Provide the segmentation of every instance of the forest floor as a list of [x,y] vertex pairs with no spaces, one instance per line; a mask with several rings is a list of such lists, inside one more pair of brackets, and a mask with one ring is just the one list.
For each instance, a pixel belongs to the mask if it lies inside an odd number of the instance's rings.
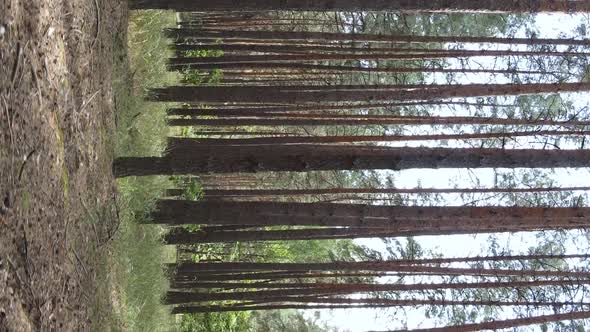
[[[149,246],[157,241],[160,230],[122,222],[126,201],[120,199],[121,192],[111,174],[111,163],[116,153],[126,153],[124,148],[117,152],[119,120],[123,122],[125,130],[131,129],[126,123],[136,117],[125,115],[134,110],[126,110],[119,119],[119,103],[128,104],[129,100],[118,100],[118,96],[134,94],[128,83],[129,74],[127,51],[128,13],[125,1],[105,0],[0,0],[0,331],[78,331],[101,330],[108,325],[125,329],[129,323],[112,323],[113,313],[124,299],[124,281],[113,281],[115,268],[122,276],[134,265],[129,253],[119,255],[121,250],[135,250],[151,257],[153,271],[159,271],[158,255],[165,255],[161,248]],[[150,248],[128,247],[134,241]],[[128,90],[119,92],[123,85]]]

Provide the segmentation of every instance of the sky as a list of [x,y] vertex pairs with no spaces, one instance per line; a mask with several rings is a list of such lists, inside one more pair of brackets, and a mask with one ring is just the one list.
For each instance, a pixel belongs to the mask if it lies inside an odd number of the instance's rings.
[[[471,185],[469,179],[474,176],[478,177],[482,187],[490,187],[494,185],[494,172],[490,169],[468,170],[452,169],[429,170],[417,169],[396,172],[395,179],[396,188],[412,188],[417,186],[441,188],[451,186],[455,183],[458,187]],[[380,331],[395,328],[386,310],[356,309],[352,310],[321,310],[321,316],[323,321],[344,331],[358,332],[375,330]],[[486,248],[486,235],[473,236],[468,235],[432,237],[434,236],[417,237],[416,239],[425,251],[430,250],[443,253],[449,257],[475,256],[481,255],[482,249]],[[536,28],[540,33],[539,37],[549,38],[556,37],[563,33],[570,34],[582,21],[587,22],[587,18],[581,15],[549,14],[539,14],[536,18]],[[555,177],[560,186],[583,186],[590,185],[590,174],[588,169],[562,169],[557,171]],[[506,235],[501,237],[502,241],[510,245],[516,252],[520,248],[524,250],[535,241],[533,234],[519,233],[513,236]],[[418,327],[424,323],[423,327],[428,327],[433,322],[424,322],[422,313],[418,312],[408,316],[409,322],[409,327]],[[361,239],[355,241],[372,249],[384,251],[384,243],[378,239]],[[576,106],[581,107],[588,104],[588,94],[574,96]],[[310,317],[312,312],[306,312]]]

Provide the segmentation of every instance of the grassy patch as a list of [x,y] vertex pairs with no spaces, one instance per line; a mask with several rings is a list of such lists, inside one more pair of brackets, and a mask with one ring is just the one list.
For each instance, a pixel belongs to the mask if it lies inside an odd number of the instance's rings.
[[178,81],[178,74],[166,72],[166,59],[173,54],[167,47],[167,42],[162,35],[162,28],[175,25],[175,17],[172,12],[158,11],[144,11],[137,13],[133,13],[130,18],[128,47],[129,63],[122,65],[117,76],[121,80],[115,81],[117,112],[117,136],[116,155],[139,156],[159,155],[164,148],[166,135],[165,116],[166,105],[162,103],[155,103],[145,102],[144,97],[150,88],[168,85]]
[[[99,265],[100,276],[97,283],[104,292],[98,296],[109,298],[111,312],[101,319],[100,330],[153,331],[167,331],[175,329],[176,324],[167,307],[161,305],[160,300],[167,287],[161,264],[173,261],[175,253],[173,248],[164,246],[160,239],[163,231],[160,226],[145,224],[155,201],[171,183],[167,177],[132,177],[118,180],[120,217],[120,228]],[[120,54],[115,54],[116,64],[113,86],[115,95],[117,132],[116,137],[115,156],[156,156],[162,153],[168,132],[165,123],[165,112],[167,105],[146,102],[144,98],[149,88],[168,85],[178,81],[176,74],[166,72],[165,61],[171,54],[161,33],[163,28],[175,26],[175,17],[172,12],[158,11],[143,11],[130,14],[128,40],[120,40]]]
[[119,292],[115,291],[121,295],[119,299],[113,299],[113,307],[117,318],[128,331],[168,331],[174,328],[174,320],[167,307],[160,304],[160,299],[167,286],[167,282],[162,272],[161,263],[173,261],[175,252],[171,249],[163,247],[160,243],[161,230],[155,225],[140,225],[134,222],[126,222],[121,225],[120,235],[113,246],[114,256],[111,271],[116,275],[115,284],[119,288]]

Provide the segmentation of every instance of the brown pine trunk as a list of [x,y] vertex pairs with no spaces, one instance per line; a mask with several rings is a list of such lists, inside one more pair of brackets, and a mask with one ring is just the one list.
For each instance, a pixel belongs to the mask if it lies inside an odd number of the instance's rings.
[[231,312],[248,311],[271,310],[297,309],[304,310],[331,309],[348,309],[371,308],[375,308],[402,307],[399,305],[375,304],[341,305],[336,304],[332,305],[299,304],[273,304],[271,305],[243,306],[178,306],[172,309],[172,314],[200,313],[219,312]]
[[314,61],[326,61],[331,60],[335,61],[368,60],[424,60],[448,58],[479,57],[524,56],[548,56],[540,52],[518,51],[514,51],[504,50],[500,51],[490,50],[442,50],[434,52],[429,50],[422,51],[378,53],[374,51],[362,54],[356,53],[349,54],[345,53],[330,54],[322,53],[290,54],[286,54],[274,55],[270,54],[260,55],[226,55],[219,57],[183,57],[171,58],[167,61],[170,69],[181,70],[192,68],[199,65],[226,64],[272,63],[296,63]]
[[[446,275],[489,276],[551,277],[590,280],[590,272],[542,270],[520,270],[477,268],[453,268],[409,263],[403,260],[392,260],[390,261],[374,261],[352,262],[338,261],[327,263],[259,263],[241,262],[219,263],[202,263],[184,262],[177,265],[171,263],[170,268],[180,273],[205,271],[226,272],[243,272],[266,271],[296,272],[300,271],[317,272],[343,272],[347,271],[354,272],[402,272],[423,274]],[[217,283],[225,287],[235,286],[239,288],[279,288],[284,284],[275,283],[271,284],[267,283],[254,284],[250,283]],[[314,283],[283,283],[287,286],[297,284],[302,288],[311,287]],[[325,285],[334,285],[327,282]],[[315,283],[317,285],[323,284]]]
[[227,17],[229,18],[223,18],[211,19],[207,18],[195,20],[179,22],[179,25],[186,27],[214,27],[219,26],[223,27],[248,26],[258,26],[267,25],[271,26],[277,24],[281,25],[300,26],[304,26],[308,24],[313,25],[323,25],[327,26],[336,24],[332,20],[312,19],[294,19],[270,18],[259,18],[259,17],[250,19],[242,18],[236,17],[238,18]]
[[[187,27],[197,27],[204,31],[223,31],[232,30],[253,31],[257,31],[261,29],[272,30],[288,30],[299,27],[295,24],[269,21],[252,21],[254,22],[236,23],[232,23],[226,24],[222,23],[216,24],[202,24],[198,25],[186,26]],[[324,25],[310,22],[305,24],[302,28],[324,27]],[[333,23],[330,25],[334,26],[337,24]]]
[[[465,229],[426,229],[409,231],[405,230],[393,230],[385,228],[365,228],[353,227],[341,228],[343,227],[278,230],[271,230],[267,231],[259,230],[255,231],[217,232],[204,232],[165,234],[165,243],[172,244],[222,243],[229,242],[269,241],[310,240],[345,239],[388,237],[445,235],[458,234],[473,234],[549,230],[558,228],[558,226],[553,227],[543,226],[528,226],[506,226],[490,228],[479,228],[472,227]],[[571,229],[572,227],[559,226],[560,229]],[[494,222],[490,220],[490,225]]]
[[566,301],[562,302],[542,301],[512,301],[458,300],[445,300],[429,299],[425,300],[415,299],[400,300],[376,298],[363,298],[357,299],[353,298],[313,297],[307,297],[286,297],[282,299],[278,299],[272,300],[278,302],[302,303],[349,304],[376,304],[412,306],[429,305],[434,306],[459,305],[464,306],[468,305],[479,306],[558,306],[583,305],[588,302],[580,302]]
[[207,43],[203,44],[174,44],[172,48],[179,51],[202,50],[210,50],[229,52],[255,52],[285,54],[305,54],[312,53],[318,55],[318,52],[334,52],[346,57],[346,53],[354,53],[359,56],[363,56],[362,54],[370,55],[374,53],[388,54],[397,53],[401,54],[408,53],[426,54],[430,53],[439,54],[453,54],[461,57],[476,56],[574,56],[581,56],[588,55],[588,52],[561,51],[530,51],[496,50],[485,49],[475,50],[452,50],[441,48],[417,48],[375,47],[359,47],[341,46],[332,44],[318,45],[305,45],[263,44],[265,45],[253,44],[220,44]]
[[590,45],[590,40],[586,39],[569,39],[521,38],[485,37],[455,36],[433,36],[399,35],[359,34],[347,33],[311,32],[290,32],[268,31],[237,31],[207,32],[196,29],[180,29],[169,29],[165,30],[165,34],[171,38],[194,38],[206,40],[223,40],[227,39],[231,40],[258,41],[262,40],[275,42],[280,40],[282,44],[286,41],[303,41],[318,40],[323,42],[328,41],[384,42],[403,43],[480,43],[503,44],[542,45],[548,44],[557,45]]
[[166,88],[152,89],[150,99],[154,101],[179,102],[196,102],[200,103],[215,102],[240,102],[263,103],[284,102],[294,104],[329,102],[367,102],[396,100],[401,101],[408,101],[487,96],[521,95],[566,92],[578,92],[590,90],[590,83],[542,83],[538,84],[488,84],[458,85],[452,86],[444,85],[440,87],[433,85],[424,86],[420,89],[401,88],[397,86],[389,89],[376,85],[372,86],[354,85],[336,89],[330,86],[319,86],[315,87],[305,86],[281,87],[266,86],[247,87],[200,87],[174,86]]
[[[261,70],[269,65],[266,63],[256,63],[254,64],[221,64],[225,69],[223,70],[224,76],[220,81],[222,83],[240,83],[244,84],[251,83],[277,82],[297,84],[303,82],[309,85],[316,84],[337,83],[342,79],[339,75],[343,73],[379,73],[388,74],[411,73],[447,73],[470,74],[474,73],[481,74],[501,74],[524,75],[533,75],[537,74],[548,75],[555,73],[548,71],[534,71],[530,70],[498,69],[439,68],[425,67],[387,67],[383,66],[375,67],[359,67],[339,65],[322,65],[290,63],[280,64],[271,64],[274,69],[275,79],[268,79],[263,77],[256,79],[231,79],[230,76],[224,74],[232,67]],[[282,71],[290,69],[304,70],[308,72],[297,76],[295,75],[281,77]],[[215,65],[191,65],[192,69],[223,69]],[[322,75],[314,77],[315,74]]]
[[488,289],[509,287],[514,288],[552,286],[579,285],[580,281],[570,280],[538,280],[536,281],[487,282],[473,283],[442,283],[420,284],[363,284],[359,283],[351,284],[321,284],[315,283],[316,287],[304,288],[295,288],[272,290],[248,291],[220,293],[202,293],[171,291],[167,292],[164,302],[166,304],[179,304],[197,302],[222,301],[245,301],[252,300],[254,301],[263,300],[274,297],[291,296],[321,296],[317,294],[336,295],[346,295],[370,292],[413,291],[418,291],[448,289]]
[[258,197],[263,196],[292,196],[315,195],[350,194],[432,194],[436,193],[441,194],[464,193],[518,193],[549,192],[584,191],[590,191],[590,187],[542,187],[520,188],[503,188],[496,187],[492,188],[413,188],[409,189],[395,188],[337,188],[315,189],[238,189],[216,190],[205,190],[204,195],[210,197],[243,197],[254,196]]
[[416,168],[480,168],[484,167],[497,168],[544,168],[567,167],[586,167],[590,162],[590,150],[532,150],[474,149],[420,148],[399,148],[319,145],[285,145],[279,150],[265,146],[232,146],[200,147],[190,146],[186,148],[176,146],[163,157],[126,157],[115,159],[112,172],[118,177],[149,175],[219,173],[274,171],[350,170],[361,169],[392,169],[396,170]]
[[420,67],[387,67],[383,66],[375,67],[366,67],[342,65],[332,65],[312,64],[292,62],[277,63],[267,62],[251,62],[247,63],[195,63],[188,65],[170,65],[168,69],[173,70],[193,69],[194,70],[221,70],[225,72],[229,70],[257,70],[274,69],[275,71],[282,70],[297,70],[306,71],[311,74],[309,71],[319,71],[326,75],[325,73],[346,73],[350,72],[355,73],[412,73],[416,72],[437,73],[481,73],[504,74],[552,74],[551,71],[544,72],[538,71],[501,70],[483,69],[460,69]]
[[205,136],[263,136],[267,135],[274,136],[281,136],[296,135],[296,133],[288,132],[284,132],[262,131],[198,131],[198,135]]
[[552,130],[542,130],[538,131],[518,131],[502,133],[453,134],[413,135],[401,135],[349,136],[302,136],[280,137],[263,137],[239,139],[175,138],[170,138],[173,140],[190,140],[192,144],[197,144],[210,146],[243,145],[273,145],[279,148],[284,144],[322,144],[345,143],[373,142],[414,141],[453,140],[488,139],[504,139],[516,137],[537,136],[545,135],[546,136],[589,135],[590,131],[564,130],[566,131]]
[[[269,126],[273,127],[280,126],[348,126],[396,125],[481,125],[485,124],[490,125],[527,125],[580,126],[590,125],[590,121],[566,120],[568,121],[544,120],[510,119],[492,117],[488,118],[484,117],[434,117],[394,116],[350,116],[346,115],[336,116],[317,116],[317,118],[298,118],[296,114],[289,118],[290,114],[284,114],[273,118],[269,116],[258,118],[248,118],[244,117],[236,118],[220,118],[212,119],[192,118],[188,119],[184,118],[171,118],[167,120],[168,125],[176,127],[195,126]],[[188,140],[186,144],[192,144]],[[310,140],[317,140],[316,137]],[[338,140],[342,138],[331,139]],[[177,142],[174,138],[172,141]]]
[[539,52],[511,51],[494,51],[490,50],[480,51],[462,50],[460,51],[445,50],[437,52],[430,52],[426,51],[418,53],[378,53],[374,52],[362,54],[349,54],[339,53],[335,54],[315,53],[302,54],[260,55],[228,55],[217,57],[180,57],[168,59],[169,68],[180,69],[184,69],[191,68],[192,65],[207,64],[228,64],[251,63],[286,63],[316,61],[325,61],[332,60],[336,61],[357,60],[423,60],[447,58],[468,57],[479,56],[477,57],[490,56],[496,57],[513,55],[516,56],[530,56],[539,55]]
[[[430,300],[398,300],[376,299],[321,298],[317,298],[308,300],[304,297],[300,298],[293,298],[285,297],[283,302],[295,302],[286,305],[279,300],[274,300],[275,304],[257,305],[247,305],[241,304],[220,306],[218,305],[194,306],[178,306],[172,309],[172,314],[189,313],[228,312],[247,311],[270,310],[295,309],[305,310],[330,309],[379,308],[396,307],[439,306],[530,306],[539,307],[543,306],[552,307],[562,307],[582,304],[575,302],[553,302],[531,301],[464,301]],[[307,303],[307,304],[294,304],[298,302]],[[310,304],[311,303],[325,303],[323,304]]]
[[[271,0],[240,0],[239,7],[245,10],[256,10],[260,11],[279,10],[326,11],[390,11],[413,12],[474,12],[511,13],[556,12],[590,12],[590,4],[584,1],[560,0],[477,0],[463,1],[459,0],[445,1],[416,1],[394,0],[309,0],[304,2],[297,0],[283,0],[279,2]],[[130,9],[173,9],[177,11],[204,11],[209,10],[216,11],[235,10],[237,3],[233,0],[218,0],[214,1],[202,0],[130,0]]]
[[[521,270],[514,270],[475,268],[455,268],[428,266],[410,265],[400,265],[396,263],[383,268],[373,267],[372,271],[405,272],[416,274],[430,275],[457,276],[476,276],[501,277],[513,276],[528,277],[532,276],[539,277],[584,278],[590,280],[590,272],[562,271]],[[319,283],[283,282],[276,282],[272,283],[262,282],[253,283],[243,282],[238,282],[200,281],[191,282],[190,286],[194,288],[208,288],[241,289],[245,288],[260,289],[293,288],[309,288],[316,287]],[[310,268],[310,270],[319,271],[329,271],[329,269]],[[340,270],[349,271],[354,271],[354,267],[349,267]],[[364,264],[358,269],[363,271],[363,267],[370,264]],[[299,265],[305,265],[300,263],[295,269],[299,269]],[[353,262],[351,266],[355,266]],[[371,263],[375,265],[379,263]]]
[[223,108],[216,108],[212,109],[208,108],[170,108],[167,113],[169,115],[188,116],[192,116],[202,112],[214,111],[219,113],[223,113],[227,111],[232,112],[241,112],[245,115],[251,112],[264,112],[277,113],[288,112],[292,113],[303,112],[320,112],[334,110],[357,110],[380,109],[391,107],[422,106],[435,105],[453,105],[476,106],[480,106],[479,104],[467,105],[461,102],[430,101],[426,102],[416,102],[394,103],[371,103],[359,104],[337,105],[294,106],[275,107]]
[[371,272],[359,273],[307,273],[303,272],[269,272],[247,273],[215,274],[207,274],[203,275],[198,273],[193,274],[189,273],[183,274],[180,273],[175,275],[175,280],[172,284],[172,288],[193,288],[196,286],[195,282],[210,281],[234,281],[257,280],[272,280],[272,281],[288,279],[296,280],[305,279],[347,278],[353,277],[362,278],[371,278],[397,274],[375,273]]
[[283,217],[292,218],[311,218],[310,220],[325,218],[329,222],[330,218],[339,221],[351,220],[345,224],[332,226],[383,227],[388,227],[390,221],[395,222],[395,226],[399,228],[406,222],[414,222],[418,220],[428,221],[433,220],[453,222],[453,220],[494,220],[518,220],[522,222],[529,220],[536,220],[540,223],[547,221],[553,221],[569,219],[584,222],[590,217],[590,208],[584,207],[559,207],[551,208],[539,207],[453,206],[402,206],[351,204],[274,202],[202,202],[186,200],[160,200],[157,204],[158,210],[164,219],[174,219],[178,217],[177,221],[186,221],[190,220],[208,222],[218,221],[222,222],[233,217],[242,218],[239,224],[263,226],[272,225],[264,221],[246,220],[252,218],[270,216],[279,219]]
[[587,319],[590,318],[590,311],[574,311],[567,313],[562,313],[521,318],[502,320],[496,320],[488,322],[468,324],[434,328],[426,328],[406,330],[387,331],[390,332],[460,332],[467,332],[487,330],[495,330],[512,328],[522,326],[524,326],[569,320]]

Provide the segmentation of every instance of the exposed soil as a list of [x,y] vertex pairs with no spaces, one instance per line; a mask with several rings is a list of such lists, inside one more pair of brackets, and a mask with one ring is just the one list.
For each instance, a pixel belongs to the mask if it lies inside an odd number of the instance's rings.
[[95,298],[95,263],[101,246],[109,241],[117,226],[114,182],[111,173],[114,130],[114,102],[111,84],[114,60],[114,45],[125,39],[127,10],[126,1],[104,0],[0,0],[0,331],[84,331],[92,329],[92,303]]

